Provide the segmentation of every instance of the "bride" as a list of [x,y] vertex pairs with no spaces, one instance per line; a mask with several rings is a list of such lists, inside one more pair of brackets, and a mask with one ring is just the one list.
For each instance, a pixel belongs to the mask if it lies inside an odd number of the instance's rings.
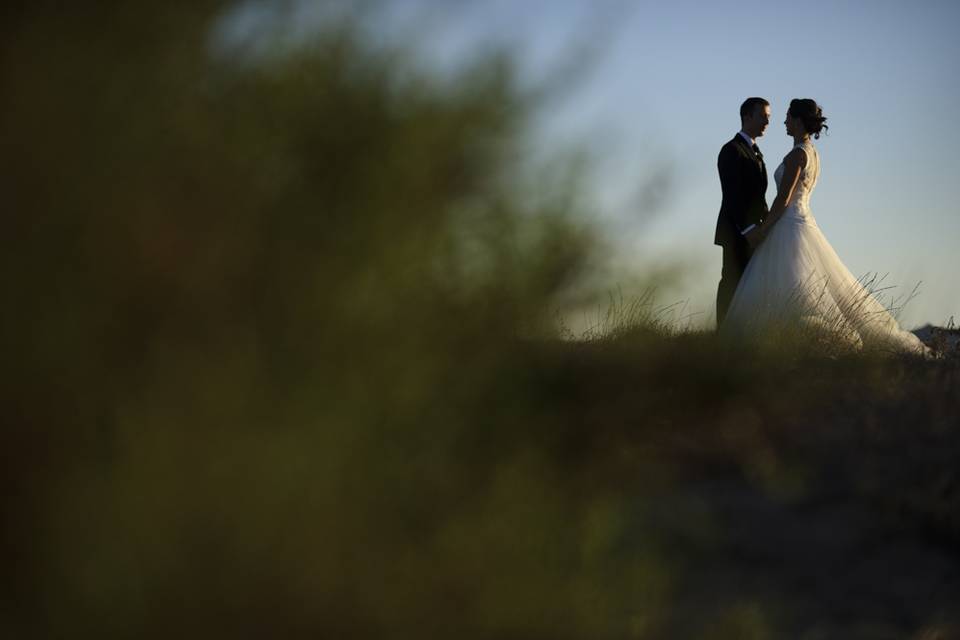
[[873,349],[930,355],[930,351],[915,335],[900,328],[895,318],[843,264],[817,225],[810,208],[810,198],[820,174],[820,157],[810,137],[817,138],[826,127],[821,108],[812,99],[793,99],[790,104],[784,124],[796,143],[773,175],[779,190],[768,215],[759,226],[759,232],[750,236],[754,252],[745,269],[720,328],[722,336],[749,337],[761,331],[784,330],[796,336],[827,336],[852,349]]

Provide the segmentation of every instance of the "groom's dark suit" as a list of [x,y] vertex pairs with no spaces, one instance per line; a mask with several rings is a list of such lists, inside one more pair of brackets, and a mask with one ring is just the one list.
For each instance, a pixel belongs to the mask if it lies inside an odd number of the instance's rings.
[[717,323],[722,322],[741,276],[753,251],[741,233],[751,225],[759,224],[768,212],[765,196],[767,185],[767,175],[763,157],[756,145],[752,148],[746,139],[738,133],[734,138],[723,146],[718,157],[718,167],[722,191],[722,202],[715,233],[715,244],[723,246],[723,267],[717,295]]

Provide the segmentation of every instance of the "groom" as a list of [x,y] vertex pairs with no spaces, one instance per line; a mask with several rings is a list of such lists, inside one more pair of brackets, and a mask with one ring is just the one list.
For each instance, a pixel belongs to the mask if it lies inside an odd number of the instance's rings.
[[771,113],[769,101],[758,97],[751,97],[746,99],[740,107],[741,129],[734,138],[723,146],[718,157],[718,167],[722,191],[722,202],[716,227],[714,243],[723,247],[723,268],[717,296],[717,326],[723,321],[741,276],[760,237],[756,227],[768,213],[765,197],[767,186],[767,175],[763,157],[755,140],[761,136],[769,123]]

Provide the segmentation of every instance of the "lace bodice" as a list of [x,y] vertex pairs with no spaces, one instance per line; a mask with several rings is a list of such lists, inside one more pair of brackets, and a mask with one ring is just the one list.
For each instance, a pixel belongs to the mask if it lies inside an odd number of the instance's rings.
[[[802,169],[794,191],[787,205],[785,216],[797,218],[803,221],[814,222],[809,205],[810,197],[815,187],[820,174],[820,164],[819,155],[812,142],[808,141],[795,145],[794,149],[801,148],[806,155],[807,159],[806,166]],[[773,175],[778,189],[784,172],[784,164],[782,161]]]

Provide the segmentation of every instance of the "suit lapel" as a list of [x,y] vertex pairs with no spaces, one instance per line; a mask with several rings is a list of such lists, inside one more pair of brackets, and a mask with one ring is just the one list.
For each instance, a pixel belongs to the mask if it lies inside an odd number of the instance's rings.
[[749,144],[738,132],[734,137],[734,141],[739,144],[744,153],[755,161],[760,169],[765,175],[765,166],[762,159],[758,158]]
[[742,136],[738,132],[734,137],[733,142],[738,145],[745,154],[752,156],[753,154],[752,150]]

